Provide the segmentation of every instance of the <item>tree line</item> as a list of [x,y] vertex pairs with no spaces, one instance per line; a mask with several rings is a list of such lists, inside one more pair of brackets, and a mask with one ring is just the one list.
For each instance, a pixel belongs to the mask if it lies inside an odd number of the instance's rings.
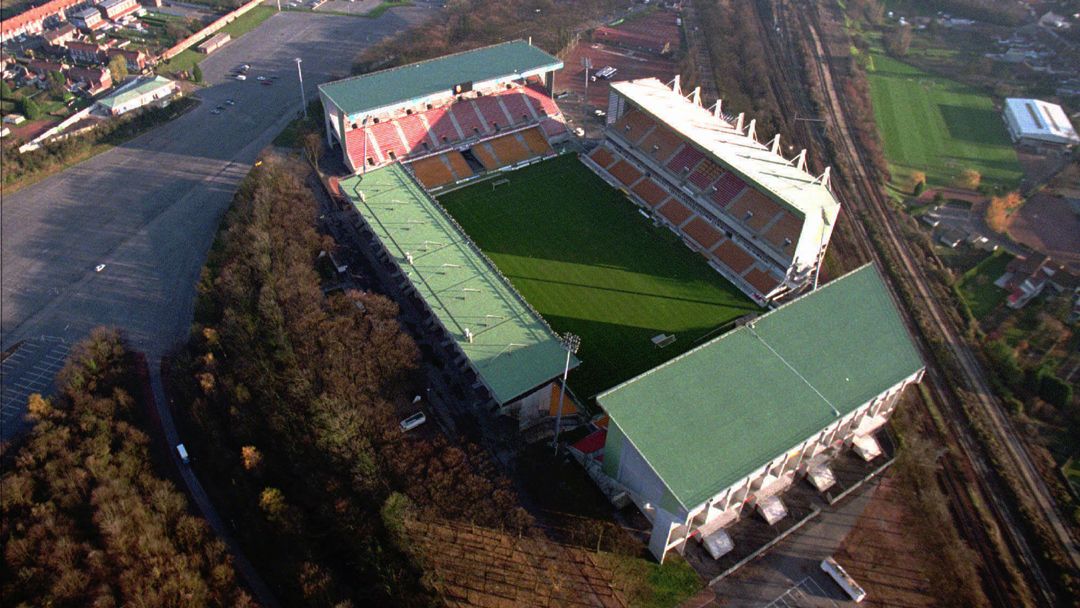
[[58,395],[48,399],[35,394],[29,398],[29,419],[34,423],[28,437],[3,452],[4,475],[0,480],[2,595],[6,606],[104,606],[135,605],[190,607],[213,606],[254,606],[250,598],[239,586],[225,545],[216,539],[203,520],[191,514],[184,494],[152,471],[148,436],[142,431],[141,392],[134,357],[117,331],[100,329],[74,348],[68,362],[57,377]]
[[315,231],[317,202],[292,168],[268,160],[243,183],[213,247],[199,283],[192,339],[170,372],[171,391],[181,405],[194,462],[215,500],[240,525],[238,532],[247,551],[286,604],[413,606],[432,601],[418,565],[392,542],[381,514],[390,495],[403,495],[421,517],[465,521],[518,534],[533,534],[533,520],[520,506],[516,493],[480,449],[401,433],[395,407],[409,402],[422,385],[417,372],[418,347],[399,327],[397,305],[379,294],[354,292],[323,295],[315,264],[320,252],[334,246],[332,239]]

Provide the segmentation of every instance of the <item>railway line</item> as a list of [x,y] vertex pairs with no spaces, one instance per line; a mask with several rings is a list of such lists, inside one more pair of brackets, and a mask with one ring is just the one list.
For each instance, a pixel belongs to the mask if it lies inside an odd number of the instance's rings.
[[[975,358],[937,304],[919,264],[911,258],[879,188],[866,169],[867,164],[850,131],[842,99],[832,81],[833,59],[820,39],[817,10],[805,4],[789,11],[789,0],[773,0],[757,3],[762,34],[773,49],[771,67],[784,77],[772,80],[773,91],[788,117],[794,111],[808,117],[814,110],[808,99],[791,92],[808,88],[790,86],[803,78],[796,68],[801,62],[797,44],[805,40],[815,59],[813,63],[825,98],[821,106],[836,137],[836,153],[845,157],[853,175],[834,174],[834,186],[846,192],[850,238],[834,239],[847,256],[853,255],[858,259],[883,261],[872,245],[867,227],[859,219],[858,211],[883,231],[884,243],[925,306],[933,322],[960,363],[965,379],[996,434],[1008,445],[1010,454],[1029,486],[1042,485],[1041,507],[1051,517],[1058,517],[1050,495],[995,401]],[[980,518],[973,498],[967,491],[969,477],[982,502],[986,504],[1002,530],[1006,542],[1025,572],[1029,572],[1041,602],[1054,603],[1054,591],[1012,512],[993,483],[1001,483],[983,455],[980,444],[971,431],[964,410],[943,388],[949,386],[938,367],[930,366],[926,384],[935,401],[944,405],[943,411],[951,430],[941,438],[974,474],[968,476],[955,459],[943,459],[939,481],[951,501],[950,508],[964,537],[982,557],[984,589],[996,606],[1016,606],[1010,575],[1002,561],[1013,557],[1002,554]],[[807,146],[827,150],[826,133],[807,128]],[[1054,528],[1070,553],[1076,552],[1066,528],[1062,525]],[[924,340],[921,346],[926,360],[934,360]],[[938,435],[928,414],[923,417],[928,429]],[[921,336],[921,328],[909,318],[913,330]]]

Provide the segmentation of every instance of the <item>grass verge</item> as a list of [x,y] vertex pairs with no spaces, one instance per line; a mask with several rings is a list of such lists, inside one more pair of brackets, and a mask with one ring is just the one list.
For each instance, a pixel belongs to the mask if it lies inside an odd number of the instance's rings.
[[962,276],[959,286],[959,292],[969,306],[974,317],[980,320],[984,318],[1005,301],[1007,295],[1006,291],[994,285],[995,281],[1005,273],[1006,267],[1015,257],[1003,250],[999,250],[978,264]]

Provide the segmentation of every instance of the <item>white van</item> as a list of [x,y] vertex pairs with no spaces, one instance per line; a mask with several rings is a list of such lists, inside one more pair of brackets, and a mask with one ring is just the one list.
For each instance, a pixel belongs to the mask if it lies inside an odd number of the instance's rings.
[[182,443],[176,446],[176,450],[180,458],[182,463],[186,465],[190,463],[190,458],[186,449]]
[[855,603],[860,603],[866,598],[867,594],[863,588],[830,556],[821,562],[821,569],[829,575],[845,592]]

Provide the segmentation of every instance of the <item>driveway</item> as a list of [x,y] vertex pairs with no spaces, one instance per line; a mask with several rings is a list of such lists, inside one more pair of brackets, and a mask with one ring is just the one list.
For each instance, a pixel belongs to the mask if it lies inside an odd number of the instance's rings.
[[[295,57],[301,57],[307,98],[315,98],[317,84],[348,74],[354,55],[385,36],[404,30],[432,13],[425,5],[390,10],[377,20],[285,11],[201,62],[207,86],[196,94],[204,103],[176,120],[23,190],[3,197],[0,207],[0,349],[8,349],[20,341],[44,336],[72,344],[98,324],[122,327],[134,348],[145,352],[152,367],[161,356],[186,338],[193,311],[193,288],[222,215],[238,185],[260,152],[301,108]],[[229,79],[228,71],[243,62],[252,65],[247,82]],[[216,116],[211,111],[229,98],[237,103]],[[260,85],[254,78],[260,75],[279,77],[271,86]],[[5,423],[1,437],[8,438],[16,429]],[[4,384],[20,380],[5,375]]]

